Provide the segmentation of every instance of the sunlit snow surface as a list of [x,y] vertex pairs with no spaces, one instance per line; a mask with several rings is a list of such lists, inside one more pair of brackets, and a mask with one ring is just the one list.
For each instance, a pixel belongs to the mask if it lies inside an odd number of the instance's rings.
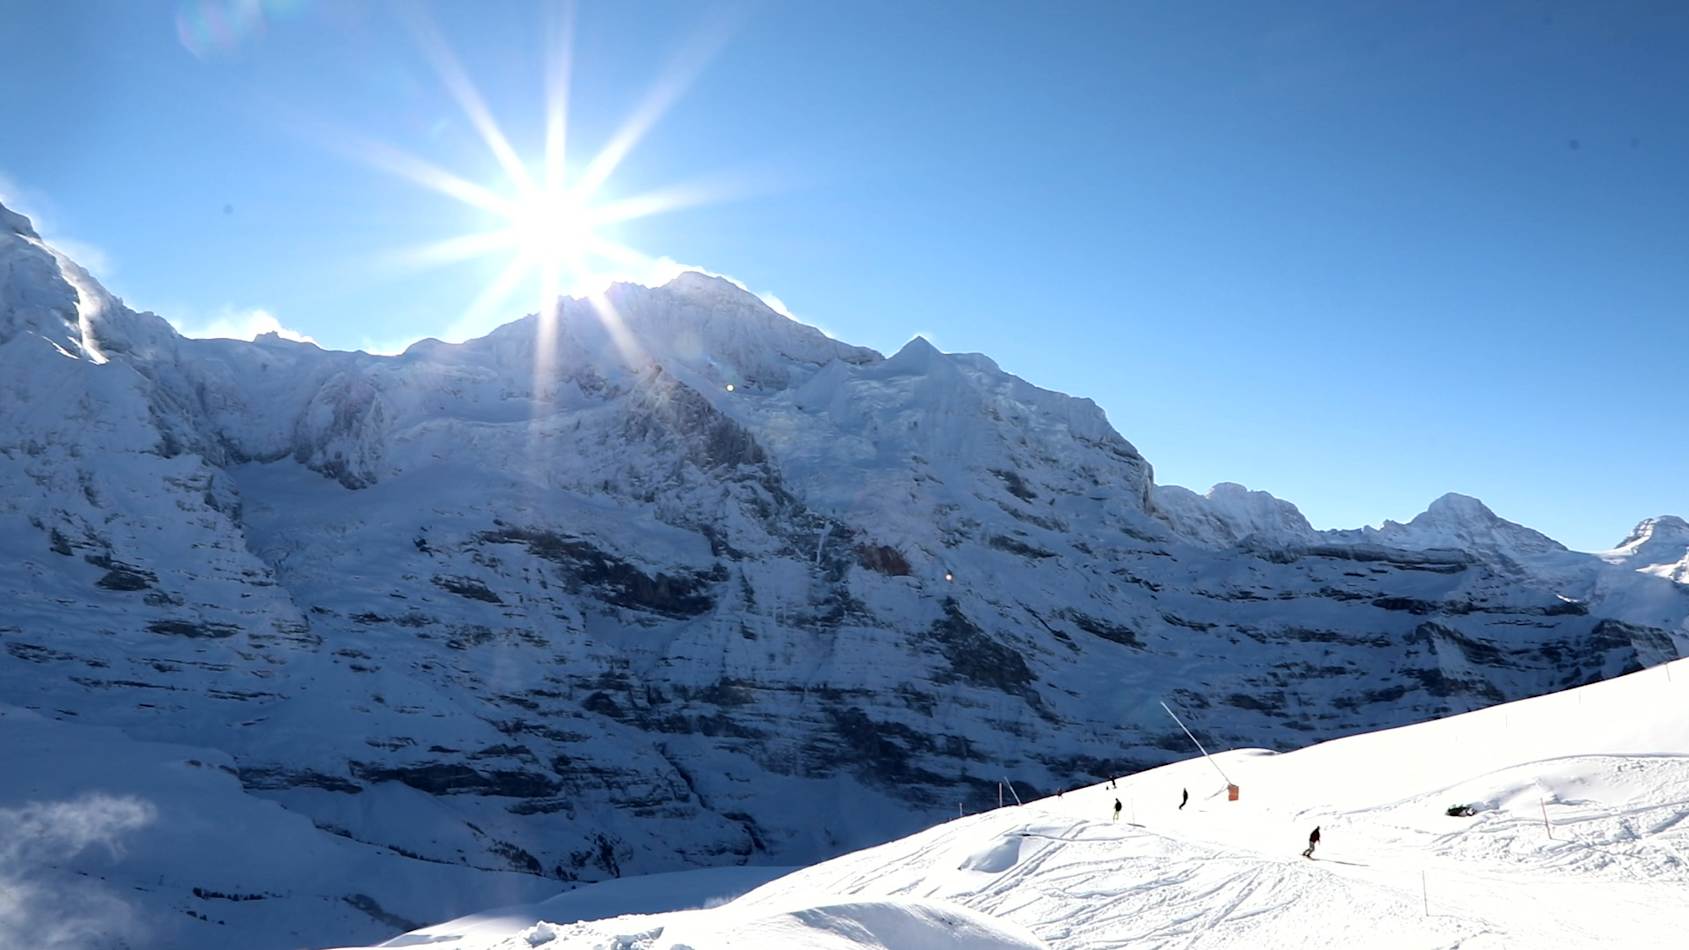
[[[443,924],[384,944],[498,950],[542,945],[617,948],[800,947],[1460,947],[1681,946],[1689,914],[1689,660],[1606,682],[1433,722],[1329,742],[1287,754],[1233,750],[1216,761],[1241,788],[1241,800],[1230,803],[1214,766],[1198,758],[1045,800],[954,820],[908,838],[838,858],[777,879],[730,903],[707,909],[576,922],[507,916],[492,930],[475,918]],[[649,878],[648,897],[658,907],[681,874]],[[603,907],[621,910],[642,881],[630,880]],[[1316,824],[1323,840],[1312,861],[1299,856]],[[568,918],[577,915],[591,890],[571,895]],[[1470,819],[1445,814],[1458,803],[1477,809]],[[1177,808],[1184,787],[1193,793],[1187,809]],[[1124,805],[1120,821],[1110,819],[1116,797]]]

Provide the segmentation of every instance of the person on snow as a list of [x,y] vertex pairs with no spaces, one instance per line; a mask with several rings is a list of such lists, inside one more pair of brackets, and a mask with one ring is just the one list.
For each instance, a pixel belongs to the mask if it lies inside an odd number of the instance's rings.
[[1119,799],[1117,798],[1114,803],[1113,816],[1113,820],[1117,821],[1122,810],[1122,805]]
[[1320,829],[1317,825],[1309,836],[1307,849],[1303,852],[1302,857],[1311,859],[1313,853],[1320,840]]
[[1182,810],[1187,804],[1189,799],[1188,788],[1182,790],[1182,799],[1178,810]]

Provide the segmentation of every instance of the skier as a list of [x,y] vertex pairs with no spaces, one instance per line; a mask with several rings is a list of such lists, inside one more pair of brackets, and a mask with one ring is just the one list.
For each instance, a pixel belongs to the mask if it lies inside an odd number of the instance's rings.
[[1188,788],[1182,790],[1183,794],[1179,810],[1182,810],[1187,804],[1189,799]]
[[1114,803],[1113,816],[1113,820],[1117,821],[1122,811],[1122,805],[1119,799],[1117,798]]
[[1320,830],[1318,826],[1309,835],[1309,840],[1308,848],[1303,852],[1302,857],[1311,859],[1314,851],[1321,839],[1320,834]]

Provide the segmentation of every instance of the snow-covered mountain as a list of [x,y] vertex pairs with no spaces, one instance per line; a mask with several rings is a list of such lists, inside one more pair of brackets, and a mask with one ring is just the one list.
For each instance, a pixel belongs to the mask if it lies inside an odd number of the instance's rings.
[[1675,515],[1644,519],[1616,548],[1598,555],[1604,560],[1618,566],[1659,576],[1682,583],[1689,583],[1689,522]]
[[[335,352],[269,335],[250,342],[180,338],[160,317],[130,310],[8,212],[0,224],[0,699],[32,724],[34,766],[0,778],[0,808],[20,809],[86,788],[145,796],[118,774],[80,784],[48,779],[58,749],[122,747],[149,789],[187,780],[218,813],[267,814],[265,830],[232,840],[219,861],[148,866],[144,905],[167,946],[224,946],[233,926],[259,947],[360,939],[446,914],[487,887],[527,899],[538,885],[701,866],[804,863],[992,803],[1004,775],[1029,795],[1168,762],[1187,748],[1158,701],[1183,709],[1216,745],[1286,748],[1604,679],[1679,655],[1689,640],[1689,586],[1616,557],[1578,554],[1455,495],[1405,525],[1316,533],[1291,504],[1229,485],[1201,495],[1154,484],[1151,466],[1091,402],[1029,385],[980,355],[944,354],[918,338],[890,357],[832,340],[720,279],[689,273],[662,287],[615,286],[600,305],[574,299],[459,346],[424,340],[397,357]],[[310,854],[356,854],[380,873],[361,880],[263,857],[284,838]],[[271,932],[300,903],[333,905],[319,933]],[[195,892],[263,897],[208,906]]]
[[1317,543],[1321,538],[1295,505],[1261,491],[1252,491],[1236,483],[1215,484],[1206,495],[1199,495],[1182,486],[1156,485],[1153,490],[1153,509],[1185,539],[1217,547],[1229,547],[1244,543],[1259,543],[1267,547]]

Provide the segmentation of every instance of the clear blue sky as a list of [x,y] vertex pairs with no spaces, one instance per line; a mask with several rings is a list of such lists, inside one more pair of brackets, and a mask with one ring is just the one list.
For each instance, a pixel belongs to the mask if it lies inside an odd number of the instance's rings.
[[[623,223],[614,236],[641,250],[733,275],[842,339],[892,350],[918,330],[948,351],[983,351],[1033,383],[1095,398],[1170,484],[1240,481],[1296,501],[1319,528],[1408,518],[1445,490],[1463,491],[1578,548],[1609,547],[1640,517],[1689,510],[1689,9],[1681,3],[767,3],[711,8],[689,3],[585,3],[576,15],[569,141],[580,157],[603,147],[677,56],[719,31],[727,41],[609,179],[612,197],[689,181],[731,185],[738,199]],[[448,331],[499,268],[491,258],[418,272],[391,267],[393,249],[466,231],[481,212],[347,157],[333,142],[352,129],[484,184],[502,174],[394,4],[297,0],[262,3],[263,18],[220,37],[202,28],[222,3],[16,0],[0,5],[0,172],[9,201],[38,216],[48,236],[72,241],[125,300],[193,328],[258,307],[329,347],[386,346]],[[542,151],[546,12],[517,2],[426,7],[519,154],[536,164]]]

